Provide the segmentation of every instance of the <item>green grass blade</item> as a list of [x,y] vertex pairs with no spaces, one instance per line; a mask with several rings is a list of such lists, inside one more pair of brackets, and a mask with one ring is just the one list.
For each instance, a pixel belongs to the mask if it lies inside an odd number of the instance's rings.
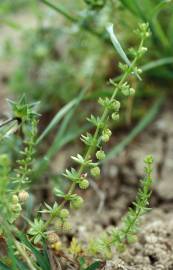
[[164,57],[166,58],[157,59],[159,60],[152,61],[142,66],[141,68],[143,72],[148,71],[152,69],[154,69],[161,66],[165,66],[168,65],[173,64],[173,57]]
[[[131,66],[131,63],[127,56],[118,40],[116,35],[113,29],[113,24],[110,24],[106,29],[109,34],[111,41],[114,47],[118,53],[125,63],[129,66]],[[136,73],[134,71],[134,73],[139,80],[141,80],[140,76]]]
[[137,5],[136,7],[136,2],[135,1],[127,0],[120,0],[123,5],[127,8],[133,13],[138,16],[139,12]]
[[[169,46],[169,42],[166,35],[165,34],[160,23],[154,15],[154,13],[152,13],[157,11],[157,3],[154,3],[154,1],[148,0],[143,1],[142,4],[142,6],[139,0],[120,0],[125,7],[137,17],[141,19],[146,22],[146,21],[149,22],[151,30],[153,34],[153,38],[155,37],[157,42],[161,41],[160,42],[161,44],[164,48],[168,48]],[[159,7],[162,8],[162,5]]]
[[152,11],[151,16],[151,17],[158,16],[160,12],[161,11],[165,8],[169,7],[167,6],[171,4],[171,1],[167,0],[164,0],[157,5],[155,7]]
[[8,255],[11,260],[12,264],[12,269],[14,270],[18,270],[17,265],[17,261],[13,247],[13,239],[7,236],[6,239],[7,243]]
[[41,2],[49,7],[53,9],[62,15],[69,20],[74,23],[77,23],[78,21],[78,19],[72,16],[71,15],[71,14],[66,11],[62,6],[56,5],[56,6],[54,5],[50,2],[46,0],[40,0],[40,2]]
[[78,99],[76,98],[74,99],[60,109],[49,124],[43,132],[39,137],[37,141],[37,144],[39,144],[50,132],[53,128],[55,128],[60,121],[64,116],[65,115],[70,111],[73,106],[77,103]]
[[50,161],[59,150],[66,144],[78,137],[83,132],[87,130],[90,126],[91,125],[87,125],[80,127],[82,128],[76,127],[74,126],[74,122],[72,129],[69,129],[69,127],[70,123],[74,116],[74,114],[81,101],[85,98],[85,94],[89,88],[89,84],[88,86],[84,88],[76,99],[76,103],[75,104],[64,118],[55,136],[54,140],[52,144],[47,151],[43,159],[39,161],[38,165],[37,174],[39,174],[43,172],[47,167],[48,166]]
[[26,236],[22,233],[18,231],[18,236],[22,243],[24,244],[32,251],[36,258],[38,264],[41,268],[43,270],[51,270],[50,264],[47,255],[46,257],[44,252],[43,254],[34,247],[28,240]]
[[100,269],[101,265],[101,262],[97,261],[98,262],[95,262],[85,269],[86,270],[95,270]]
[[37,144],[41,142],[49,133],[53,128],[55,128],[62,118],[72,110],[72,108],[77,108],[77,107],[81,101],[83,99],[86,92],[89,88],[89,86],[86,86],[81,92],[78,96],[78,97],[75,98],[67,104],[59,111],[57,113],[49,124],[43,132],[39,137],[37,141]]

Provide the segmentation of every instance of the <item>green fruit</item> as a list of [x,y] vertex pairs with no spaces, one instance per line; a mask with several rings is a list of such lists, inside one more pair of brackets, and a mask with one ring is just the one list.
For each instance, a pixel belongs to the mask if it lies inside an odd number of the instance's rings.
[[78,209],[82,207],[84,201],[83,201],[82,197],[78,196],[76,196],[70,203],[71,208],[76,209]]
[[103,134],[101,137],[101,140],[104,142],[108,142],[110,138],[111,137],[107,134]]
[[62,230],[63,224],[62,219],[61,221],[60,219],[55,222],[55,227],[58,232],[61,232]]
[[103,133],[108,135],[110,137],[112,134],[111,130],[107,128],[107,129],[104,130]]
[[89,181],[87,179],[83,179],[79,184],[79,187],[82,189],[87,189],[89,186]]
[[62,228],[64,233],[67,233],[71,231],[72,229],[72,225],[68,222],[64,222],[63,227]]
[[112,114],[112,119],[116,121],[120,120],[119,119],[119,114],[115,113]]
[[115,111],[119,111],[121,106],[120,102],[116,100],[113,102],[113,108]]
[[62,219],[66,219],[69,215],[69,211],[66,209],[62,209],[60,212],[60,216]]
[[104,160],[105,158],[105,152],[102,150],[100,150],[96,152],[96,156],[98,160]]
[[96,167],[92,168],[90,172],[92,173],[90,174],[94,177],[96,177],[100,176],[100,169],[97,165]]

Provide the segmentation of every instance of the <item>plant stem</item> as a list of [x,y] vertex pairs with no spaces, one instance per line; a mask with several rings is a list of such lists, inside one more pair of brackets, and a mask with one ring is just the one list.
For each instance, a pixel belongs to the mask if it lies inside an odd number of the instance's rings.
[[[128,77],[132,72],[137,62],[138,58],[138,56],[136,56],[129,67],[128,68],[122,77],[120,81],[117,85],[111,97],[111,101],[113,101],[117,94],[119,90]],[[82,173],[83,173],[86,166],[85,164],[87,160],[88,160],[95,150],[96,146],[97,145],[90,145],[85,155],[83,164],[79,167],[78,172],[78,174],[79,178]],[[108,111],[106,107],[103,112],[101,117],[101,121],[102,123],[106,121],[106,119],[108,116]],[[93,141],[97,141],[101,127],[98,125],[96,129],[93,137]],[[54,219],[55,218],[54,214],[53,216],[51,215],[45,224],[44,229],[45,231],[47,228],[51,223]],[[67,193],[67,195],[71,195],[75,189],[76,185],[77,184],[73,182],[70,187]],[[64,206],[67,201],[64,199],[61,203],[58,208],[58,211]],[[144,40],[142,39],[139,46],[139,50],[142,48]]]

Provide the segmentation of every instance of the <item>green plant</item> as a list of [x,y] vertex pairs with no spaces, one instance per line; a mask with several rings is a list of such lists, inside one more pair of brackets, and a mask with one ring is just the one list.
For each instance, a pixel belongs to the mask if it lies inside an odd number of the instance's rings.
[[[47,261],[47,255],[45,249],[45,244],[59,253],[62,249],[62,242],[56,232],[66,233],[71,229],[71,225],[69,221],[69,213],[68,206],[76,210],[82,207],[84,199],[76,193],[76,187],[86,190],[89,186],[89,174],[96,178],[100,176],[100,163],[106,156],[103,149],[105,144],[110,140],[112,132],[109,127],[111,122],[119,119],[120,103],[117,96],[120,92],[126,97],[134,95],[135,91],[128,82],[128,78],[132,76],[140,79],[141,70],[137,66],[139,59],[143,56],[146,51],[144,44],[145,39],[149,36],[148,24],[140,24],[136,32],[140,39],[139,48],[131,50],[134,59],[130,62],[120,45],[114,33],[112,27],[107,28],[113,44],[125,63],[119,65],[122,72],[122,77],[119,82],[109,80],[114,89],[111,97],[99,98],[98,102],[102,112],[101,116],[97,116],[91,115],[87,120],[96,130],[92,133],[88,132],[81,136],[81,141],[86,145],[86,151],[83,155],[79,154],[71,157],[78,167],[67,169],[63,175],[64,178],[69,180],[71,184],[67,192],[58,188],[55,189],[55,195],[59,200],[51,206],[45,202],[45,208],[40,210],[33,222],[26,219],[29,224],[28,239],[21,234],[14,223],[21,214],[23,204],[29,197],[27,190],[29,188],[30,176],[35,153],[38,116],[35,112],[35,104],[27,104],[24,96],[16,103],[10,101],[12,109],[12,118],[0,126],[4,127],[15,120],[18,124],[17,127],[21,133],[23,144],[22,150],[17,161],[18,167],[13,171],[8,155],[1,154],[1,164],[0,171],[3,181],[0,187],[1,197],[0,195],[1,225],[1,233],[9,243],[9,234],[12,242],[11,254],[16,249],[20,255],[16,258],[13,254],[13,266],[15,270],[18,262],[18,257],[22,257],[30,269],[45,269],[41,262],[42,258]],[[145,171],[147,176],[141,183],[141,188],[138,194],[134,210],[130,209],[124,220],[122,227],[108,234],[101,241],[103,250],[102,255],[107,256],[110,252],[110,248],[113,244],[120,250],[128,239],[128,241],[134,240],[136,233],[140,217],[146,212],[150,195],[150,189],[152,181],[151,175],[152,169],[152,157],[147,157],[145,161],[146,165]],[[80,247],[74,240],[70,250],[79,253]],[[35,254],[36,260],[27,258],[27,248]],[[43,249],[44,255],[36,248],[37,243]],[[100,252],[100,248],[97,246],[96,254]],[[6,133],[3,133],[1,138],[5,138]],[[34,248],[31,243],[34,242]]]
[[[25,189],[28,188],[28,184],[30,181],[29,177],[31,170],[31,166],[35,149],[35,142],[37,130],[37,125],[36,114],[34,112],[33,108],[36,104],[27,104],[24,96],[17,103],[9,100],[11,107],[12,113],[12,117],[13,118],[1,125],[1,127],[5,126],[12,122],[18,122],[17,128],[20,129],[23,137],[23,147],[20,152],[20,157],[17,161],[17,166],[13,173],[10,168],[12,167],[10,158],[5,154],[0,154],[1,162],[1,169],[0,171],[2,179],[0,189],[1,196],[0,201],[1,216],[2,218],[6,217],[6,222],[13,223],[17,218],[20,214],[22,209],[21,204],[26,201],[29,196]],[[9,134],[9,129],[1,132],[2,140]],[[3,231],[3,227],[0,227],[1,231]],[[12,128],[10,131],[14,131]],[[3,207],[5,203],[6,207]]]
[[140,219],[149,209],[148,207],[149,203],[149,199],[151,195],[152,179],[152,168],[153,160],[152,156],[147,156],[144,161],[146,165],[145,170],[146,177],[141,181],[141,186],[139,190],[137,195],[136,200],[133,204],[133,208],[129,208],[127,215],[123,218],[121,226],[103,234],[103,236],[98,239],[91,241],[89,248],[90,252],[95,254],[95,255],[100,253],[109,258],[112,254],[112,247],[113,247],[122,252],[125,248],[126,243],[132,243],[136,241],[136,235],[139,229],[139,223]]
[[[84,156],[77,154],[77,156],[72,156],[72,158],[79,166],[78,170],[71,168],[70,170],[66,170],[64,177],[71,181],[72,183],[67,194],[58,189],[55,190],[55,195],[63,199],[60,205],[54,204],[53,208],[48,206],[44,211],[50,215],[48,220],[46,221],[45,226],[43,224],[41,234],[46,236],[46,232],[48,227],[55,219],[60,218],[61,222],[66,222],[66,218],[64,219],[61,218],[61,212],[64,206],[68,203],[70,203],[70,207],[77,209],[81,207],[83,203],[83,199],[74,192],[76,186],[83,187],[84,185],[88,187],[89,185],[87,178],[88,173],[89,169],[92,176],[97,177],[100,175],[100,169],[97,161],[92,160],[93,156],[97,150],[96,155],[98,157],[104,143],[108,142],[111,136],[112,132],[108,127],[112,114],[114,119],[114,114],[119,114],[120,106],[120,102],[116,99],[118,91],[122,91],[124,94],[124,89],[126,89],[124,96],[134,94],[134,89],[132,92],[130,85],[126,81],[129,75],[133,72],[138,78],[140,70],[136,67],[138,59],[139,60],[146,50],[143,45],[145,39],[148,35],[148,27],[145,23],[139,26],[137,33],[141,37],[141,41],[139,47],[136,51],[133,51],[134,59],[130,65],[125,64],[121,64],[120,67],[123,71],[123,76],[119,83],[115,83],[111,81],[115,89],[114,90],[111,98],[99,98],[98,104],[99,103],[103,109],[102,117],[96,117],[92,115],[88,120],[90,122],[96,127],[96,129],[93,135],[89,133],[81,136],[81,139],[88,148]],[[31,228],[31,232],[35,239],[37,239],[38,235],[35,230],[34,234]],[[36,219],[36,223],[38,222]]]
[[128,0],[120,0],[122,6],[130,12],[134,18],[140,19],[144,22],[148,21],[152,34],[152,40],[153,50],[151,50],[152,58],[160,60],[160,65],[157,66],[157,60],[153,68],[148,75],[150,76],[161,77],[167,79],[172,77],[171,71],[172,67],[172,45],[173,43],[172,36],[169,34],[172,33],[173,5],[172,1],[162,0],[164,1],[158,0],[154,1],[150,0],[144,0],[141,6],[140,1],[136,0],[132,1]]

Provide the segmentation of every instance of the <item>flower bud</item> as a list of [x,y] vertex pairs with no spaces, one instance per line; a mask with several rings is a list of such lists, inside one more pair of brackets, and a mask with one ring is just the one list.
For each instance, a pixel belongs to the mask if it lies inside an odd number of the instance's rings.
[[153,162],[153,157],[150,155],[148,155],[144,160],[145,163],[148,164],[152,164]]
[[105,152],[102,150],[100,150],[96,152],[96,156],[98,160],[104,160],[105,158]]
[[21,191],[21,193],[20,191],[18,195],[20,202],[25,202],[29,197],[29,193],[25,191]]
[[90,170],[91,174],[93,177],[97,177],[100,176],[100,168],[97,166],[95,167]]
[[87,179],[83,179],[79,184],[79,187],[82,189],[87,189],[89,186],[89,181]]

